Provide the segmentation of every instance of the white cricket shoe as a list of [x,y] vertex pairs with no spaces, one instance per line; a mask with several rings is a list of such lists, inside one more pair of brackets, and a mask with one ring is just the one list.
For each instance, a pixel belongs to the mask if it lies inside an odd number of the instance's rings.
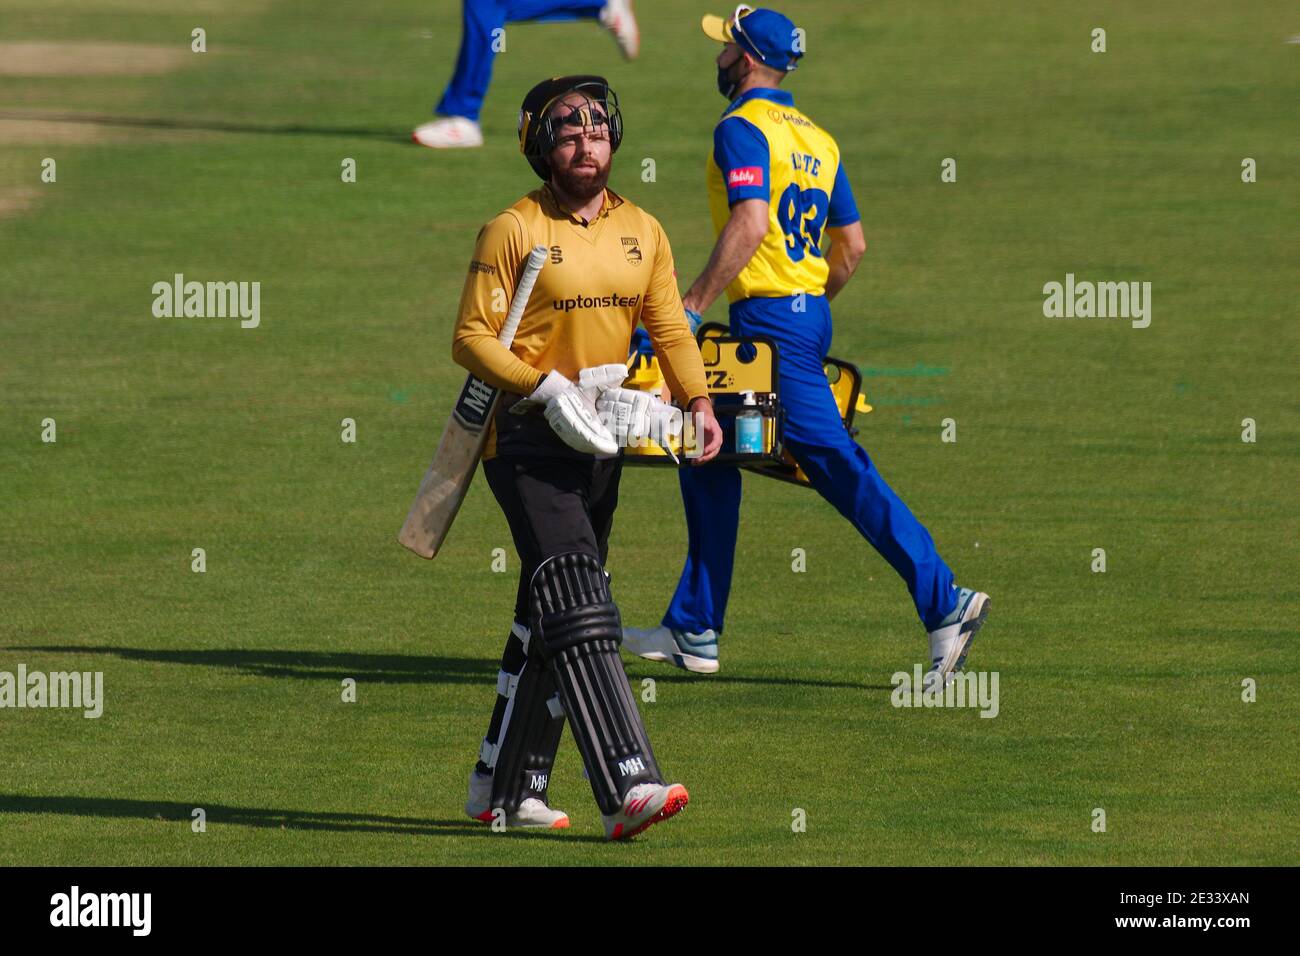
[[626,795],[622,807],[618,813],[611,815],[602,815],[607,837],[611,840],[629,839],[654,824],[672,817],[684,809],[689,801],[689,795],[685,787],[679,784],[670,785],[650,783],[635,785]]
[[631,60],[639,55],[639,29],[632,8],[632,0],[609,0],[599,13],[600,23],[612,33],[626,59]]
[[712,674],[719,671],[717,634],[710,628],[700,635],[662,626],[650,629],[624,628],[622,646],[627,651],[648,660],[670,663],[693,673]]
[[[515,813],[506,815],[506,827],[562,829],[568,828],[570,824],[567,814],[551,808],[540,799],[533,797],[523,800]],[[491,803],[492,776],[472,771],[469,780],[469,791],[465,812],[473,819],[490,824],[495,820]]]
[[483,145],[483,136],[478,123],[465,117],[445,117],[419,126],[412,133],[413,141],[423,146],[436,149],[477,147]]
[[987,594],[960,587],[956,606],[937,628],[929,633],[931,666],[923,681],[923,689],[927,690],[934,686],[945,687],[954,680],[954,673],[963,668],[975,635],[982,626],[989,611],[990,600]]

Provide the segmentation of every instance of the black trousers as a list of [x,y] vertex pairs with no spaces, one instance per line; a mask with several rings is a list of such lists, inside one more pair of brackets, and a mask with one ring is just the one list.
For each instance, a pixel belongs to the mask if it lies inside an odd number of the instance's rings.
[[[524,453],[503,454],[482,463],[489,485],[507,519],[521,566],[514,613],[515,622],[529,628],[529,586],[537,566],[552,556],[577,551],[592,555],[604,565],[616,506],[622,459],[597,460],[590,456]],[[494,748],[503,741],[510,699],[500,692],[500,685],[476,770],[481,774],[493,774],[495,763]],[[526,667],[541,667],[539,656],[528,654],[524,643],[513,631],[507,638],[501,661],[501,673],[518,679]],[[536,764],[548,773],[554,757],[554,752]],[[515,715],[518,721],[546,720],[544,715]],[[558,745],[560,735],[556,733],[550,745]]]
[[527,626],[529,613],[529,585],[536,568],[549,557],[569,552],[584,552],[597,558],[604,565],[617,502],[622,466],[622,458],[605,459],[520,455],[500,455],[482,463],[489,485],[507,519],[521,566],[514,613],[517,621]]

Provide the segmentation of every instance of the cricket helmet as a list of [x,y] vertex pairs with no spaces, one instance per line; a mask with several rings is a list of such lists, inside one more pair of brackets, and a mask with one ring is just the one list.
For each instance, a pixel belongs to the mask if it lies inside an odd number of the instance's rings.
[[[616,152],[621,141],[623,128],[617,97],[604,78],[596,75],[573,75],[551,78],[536,85],[526,96],[520,109],[518,131],[520,150],[539,177],[545,181],[550,179],[549,155],[566,126],[585,127],[608,126],[611,153]],[[575,106],[566,114],[552,118],[548,115],[556,102],[569,93],[576,93],[585,97],[586,102]]]

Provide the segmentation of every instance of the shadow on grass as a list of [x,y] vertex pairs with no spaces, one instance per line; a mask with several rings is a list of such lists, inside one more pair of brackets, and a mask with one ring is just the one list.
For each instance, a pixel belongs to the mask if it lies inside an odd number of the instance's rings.
[[351,678],[377,683],[455,683],[478,684],[495,681],[499,665],[498,659],[460,657],[248,649],[169,650],[79,645],[14,647],[9,649],[44,653],[113,655],[125,660],[225,668],[255,676],[284,678],[341,680]]
[[295,124],[256,124],[237,122],[183,118],[117,116],[102,114],[0,110],[0,120],[31,120],[45,122],[145,129],[160,129],[280,135],[285,136],[312,136],[367,139],[410,144],[412,135],[407,131]]
[[[71,816],[146,820],[191,825],[193,809],[203,808],[208,825],[230,825],[281,830],[302,830],[423,836],[499,836],[486,825],[465,819],[442,820],[369,814],[235,807],[198,801],[187,803],[98,797],[44,796],[0,793],[0,814],[57,814]],[[509,830],[511,838],[551,839],[557,836],[554,832]],[[563,839],[584,842],[607,842],[599,836],[564,834]]]
[[[62,654],[109,654],[125,660],[224,668],[259,677],[334,680],[350,678],[376,683],[482,684],[494,682],[499,668],[498,659],[421,655],[381,655],[357,653],[246,649],[169,650],[103,646],[60,645],[56,646],[9,646],[4,650]],[[751,686],[802,687],[860,691],[893,691],[892,685],[870,685],[854,682],[783,677],[748,676],[741,674],[689,676],[676,672],[650,673],[637,668],[635,680],[648,676],[658,681],[684,685],[739,684]]]
[[781,687],[786,686],[858,691],[894,691],[894,685],[874,685],[856,682],[785,677],[767,677],[732,674],[721,675],[717,674],[686,676],[677,671],[669,673],[650,672],[637,668],[635,672],[628,670],[629,680],[633,683],[647,677],[653,678],[657,683],[685,686],[689,685],[736,684]]

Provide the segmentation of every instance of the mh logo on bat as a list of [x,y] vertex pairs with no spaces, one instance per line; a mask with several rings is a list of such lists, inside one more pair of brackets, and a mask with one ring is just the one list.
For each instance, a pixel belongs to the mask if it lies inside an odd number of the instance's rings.
[[498,391],[474,375],[469,375],[454,408],[453,414],[463,427],[474,432],[481,431],[485,425]]

